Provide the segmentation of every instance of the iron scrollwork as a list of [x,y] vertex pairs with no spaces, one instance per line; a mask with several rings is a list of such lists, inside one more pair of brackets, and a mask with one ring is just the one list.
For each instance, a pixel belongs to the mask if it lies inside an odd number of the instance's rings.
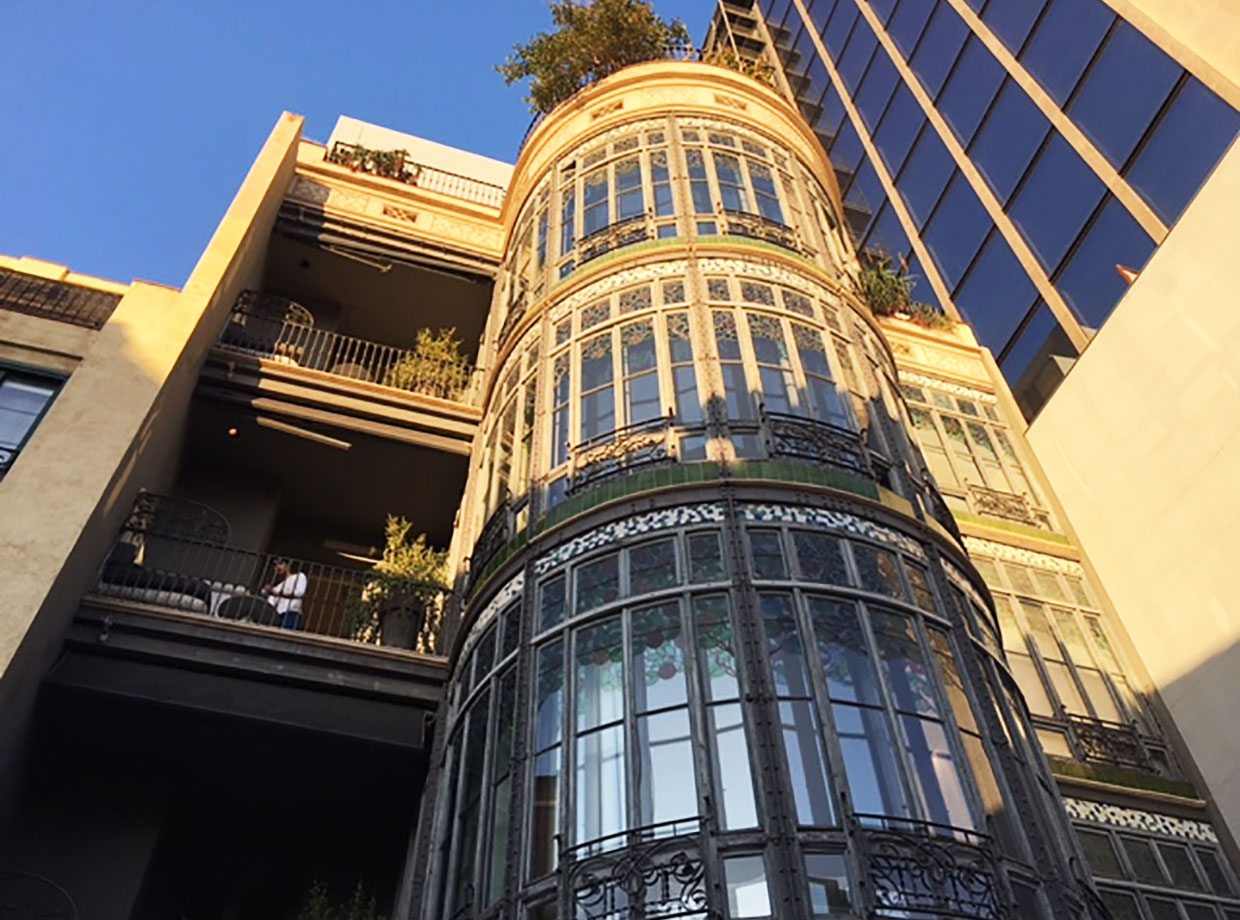
[[585,858],[574,865],[569,874],[569,895],[573,904],[569,915],[580,920],[621,920],[624,916],[650,918],[703,918],[714,916],[708,905],[704,865],[696,844],[691,840],[680,838],[661,840]]
[[666,416],[623,428],[583,444],[574,451],[572,477],[569,492],[576,493],[590,486],[641,467],[670,460],[668,436],[672,420]]
[[876,916],[898,917],[955,917],[979,920],[1005,920],[1007,913],[1000,891],[996,861],[988,838],[972,832],[939,829],[956,836],[942,836],[918,824],[906,831],[866,828],[861,834]]
[[581,239],[579,243],[579,265],[583,265],[611,251],[650,239],[650,232],[645,216],[638,216],[613,223]]
[[728,209],[724,211],[727,233],[731,235],[742,236],[771,243],[795,252],[800,252],[796,234],[790,227],[756,213],[738,210]]
[[1069,725],[1085,762],[1100,763],[1124,767],[1132,767],[1152,773],[1152,763],[1135,729],[1130,725],[1093,719],[1069,714]]
[[1049,514],[1044,510],[1033,506],[1025,496],[972,484],[968,487],[974,511],[981,515],[991,516],[1047,530],[1052,529]]
[[873,471],[867,459],[865,447],[857,433],[812,419],[791,415],[764,411],[763,414],[769,435],[771,455],[776,458],[782,456],[811,460],[868,478],[873,478]]
[[471,556],[471,570],[476,573],[482,572],[488,564],[511,539],[510,504],[506,501],[500,504],[485,523],[474,546]]

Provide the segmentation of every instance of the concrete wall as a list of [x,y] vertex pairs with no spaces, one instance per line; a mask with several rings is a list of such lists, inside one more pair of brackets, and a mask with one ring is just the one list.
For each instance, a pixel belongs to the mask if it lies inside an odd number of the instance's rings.
[[1233,838],[1240,835],[1240,597],[1237,587],[1240,564],[1240,312],[1235,285],[1235,215],[1240,208],[1240,146],[1233,146],[1028,432],[1027,436],[1191,753]]
[[[60,355],[56,361],[73,360],[72,374],[0,486],[0,560],[4,560],[0,589],[0,815],[14,776],[15,737],[25,724],[40,680],[55,657],[80,596],[91,581],[138,489],[166,489],[173,475],[188,406],[203,361],[240,289],[257,281],[276,212],[292,176],[301,118],[286,113],[276,126],[182,292],[135,281],[105,326],[83,343],[78,330],[66,326],[63,341],[82,355]],[[46,325],[32,332],[1,311],[0,339],[12,340],[20,330],[56,338]],[[12,346],[56,354],[55,342],[38,340]]]

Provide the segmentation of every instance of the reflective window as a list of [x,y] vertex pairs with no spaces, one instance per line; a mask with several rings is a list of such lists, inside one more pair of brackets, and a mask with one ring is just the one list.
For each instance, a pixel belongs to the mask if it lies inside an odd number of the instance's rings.
[[1009,213],[1047,272],[1053,271],[1104,194],[1104,185],[1057,131],[1053,133],[1010,205]]
[[1067,111],[1116,168],[1123,165],[1180,76],[1181,68],[1135,28],[1120,20],[1089,70]]
[[920,107],[912,92],[902,83],[897,89],[874,139],[876,146],[891,175],[898,173],[918,133],[926,122]]
[[988,0],[982,14],[982,20],[1014,55],[1019,51],[1043,7],[1045,0]]
[[935,129],[927,125],[920,134],[896,183],[915,223],[919,228],[924,225],[940,195],[951,177],[955,168],[954,161]]
[[1109,200],[1068,261],[1056,283],[1061,294],[1072,307],[1085,327],[1096,329],[1100,326],[1127,289],[1127,285],[1115,270],[1118,264],[1139,272],[1155,249],[1154,242],[1119,201],[1109,195]]
[[849,90],[855,93],[866,70],[877,44],[874,34],[864,19],[859,17],[844,52],[837,60],[837,71],[845,85]]
[[1167,110],[1139,152],[1127,174],[1128,181],[1145,198],[1164,221],[1170,225],[1176,220],[1233,140],[1240,125],[1240,114],[1195,78],[1189,77],[1181,86]]
[[1036,289],[1005,239],[997,229],[991,232],[980,255],[954,296],[957,307],[972,327],[980,342],[996,355],[1000,353],[1030,308],[1037,295]]
[[761,855],[726,857],[723,862],[728,902],[728,917],[732,920],[745,920],[772,916],[772,907],[764,860]]
[[809,902],[812,916],[821,917],[851,913],[850,887],[845,857],[839,854],[807,853],[804,858],[805,869],[809,891]]
[[967,27],[946,0],[939,0],[915,53],[909,62],[912,69],[932,99],[937,95],[959,54],[961,47],[970,33]]
[[1059,105],[1064,105],[1115,18],[1114,12],[1101,0],[1051,0],[1031,39],[1021,56],[1022,63]]
[[1049,122],[1025,92],[1009,78],[1005,82],[970,150],[970,156],[985,178],[1001,204],[1005,203],[1026,169],[1050,128]]
[[855,97],[855,103],[866,125],[873,131],[881,119],[898,80],[896,68],[884,50],[876,54]]
[[962,175],[958,172],[943,196],[934,214],[924,231],[923,238],[949,288],[954,287],[960,280],[993,224],[974,191]]
[[937,102],[937,106],[961,143],[967,147],[1004,78],[1004,70],[977,37],[971,36],[962,53],[960,59]]
[[1030,316],[1015,338],[1007,345],[1006,354],[1000,354],[1000,366],[1026,419],[1031,421],[1063,379],[1078,354],[1046,303],[1040,300],[1031,310]]
[[934,4],[926,0],[903,0],[897,7],[888,25],[888,33],[902,52],[906,59],[913,53],[916,45],[934,9]]
[[859,17],[858,11],[854,3],[841,2],[836,4],[835,8],[827,22],[822,34],[824,44],[834,60],[838,60],[844,48]]

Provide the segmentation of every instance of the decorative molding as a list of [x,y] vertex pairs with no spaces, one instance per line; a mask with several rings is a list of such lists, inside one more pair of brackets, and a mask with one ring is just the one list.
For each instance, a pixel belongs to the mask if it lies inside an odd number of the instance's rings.
[[1121,829],[1136,830],[1156,835],[1213,843],[1218,844],[1217,834],[1208,822],[1196,821],[1132,808],[1067,797],[1062,799],[1066,810],[1071,818]]
[[[581,143],[576,147],[565,157],[559,158],[559,162],[565,162],[579,158],[585,153],[602,143],[606,143],[618,137],[649,130],[668,132],[669,128],[668,119],[664,118],[645,119],[616,126],[604,132],[594,135]],[[545,174],[539,181],[540,185],[548,180]]]
[[394,205],[384,203],[382,206],[382,212],[383,216],[390,217],[410,223],[416,222],[417,217],[417,213],[411,210]]
[[525,570],[520,570],[499,589],[472,623],[469,636],[463,645],[463,650],[467,650],[477,639],[486,626],[492,622],[502,610],[521,597],[525,583]]
[[295,176],[287,193],[288,198],[315,204],[322,204],[326,202],[332,190],[328,185],[314,181],[303,176]]
[[688,263],[682,259],[638,266],[613,273],[586,286],[560,301],[552,308],[551,317],[553,322],[562,318],[578,307],[607,295],[618,289],[642,282],[664,279],[685,274],[688,268]]
[[970,556],[974,554],[993,557],[1002,561],[1024,564],[1065,574],[1084,577],[1084,570],[1080,563],[1059,557],[1020,548],[1006,544],[971,536],[963,536],[965,547]]
[[687,525],[710,523],[721,524],[725,519],[724,506],[719,503],[704,503],[695,505],[684,505],[632,516],[616,521],[577,537],[537,559],[534,565],[535,574],[540,577],[569,561],[587,552],[610,545],[624,539]]
[[714,100],[717,104],[743,112],[748,110],[748,103],[740,99],[720,93],[714,93]]
[[[922,375],[917,373],[902,370],[899,375],[901,383],[940,389],[946,392],[972,399],[979,402],[993,404],[998,402],[996,395],[955,383]],[[904,353],[909,353],[906,346]]]
[[624,105],[623,99],[618,99],[601,106],[589,114],[592,121],[596,120],[623,109]]
[[892,529],[845,512],[812,507],[770,504],[743,504],[739,506],[740,519],[746,523],[785,523],[807,525],[838,531],[883,543],[901,550],[921,560],[926,560],[925,550],[917,541]]
[[983,600],[981,595],[976,589],[973,584],[953,563],[946,559],[942,559],[941,562],[948,578],[975,603],[984,609],[988,609],[988,605]]

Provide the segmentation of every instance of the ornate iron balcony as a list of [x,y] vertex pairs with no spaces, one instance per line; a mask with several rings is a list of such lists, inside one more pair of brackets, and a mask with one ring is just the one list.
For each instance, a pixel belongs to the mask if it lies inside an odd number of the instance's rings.
[[574,494],[617,476],[629,473],[639,468],[673,460],[669,442],[674,420],[670,417],[661,417],[621,428],[586,441],[573,450],[571,460],[571,479],[568,492]]
[[1133,768],[1146,772],[1154,772],[1153,764],[1137,730],[1131,725],[1073,715],[1068,715],[1069,730],[1085,762]]
[[36,316],[98,330],[104,325],[121,300],[120,295],[8,270],[0,270],[0,309]]
[[[613,842],[614,846],[592,855],[571,851],[565,855],[568,916],[588,920],[611,920],[624,917],[701,918],[715,915],[708,907],[707,886],[699,836],[662,836],[682,831],[690,825],[697,827],[698,821],[683,821],[677,826],[666,825],[625,833]],[[585,852],[598,849],[592,845]]]
[[416,350],[391,346],[315,328],[313,315],[297,303],[277,296],[247,291],[241,294],[219,341],[221,347],[285,364],[422,395],[472,404],[476,396],[474,385],[476,374],[472,365],[462,361],[444,361],[419,355]]
[[359,145],[336,141],[325,155],[327,161],[353,170],[381,177],[497,208],[501,206],[505,192],[502,186],[414,162],[412,156],[406,150],[372,150]]
[[874,470],[859,433],[807,417],[766,411],[763,407],[760,417],[767,430],[771,457],[790,457],[809,460],[868,478],[874,478]]
[[580,266],[607,253],[651,238],[651,229],[645,214],[613,223],[592,233],[578,241],[579,257],[576,264]]
[[1003,920],[1007,915],[998,880],[997,863],[990,837],[975,832],[926,823],[859,814],[860,824],[858,835],[862,858],[868,875],[873,914],[880,917],[923,918],[955,917],[976,920]]
[[724,225],[728,234],[747,237],[772,243],[800,254],[801,249],[796,235],[792,228],[757,213],[730,209],[724,209],[725,218]]
[[475,543],[470,556],[470,570],[474,578],[481,574],[498,553],[513,537],[511,506],[505,499],[496,509],[486,521]]
[[976,514],[995,517],[1047,530],[1053,530],[1048,512],[1031,504],[1026,496],[992,489],[971,483],[968,488],[970,505]]

